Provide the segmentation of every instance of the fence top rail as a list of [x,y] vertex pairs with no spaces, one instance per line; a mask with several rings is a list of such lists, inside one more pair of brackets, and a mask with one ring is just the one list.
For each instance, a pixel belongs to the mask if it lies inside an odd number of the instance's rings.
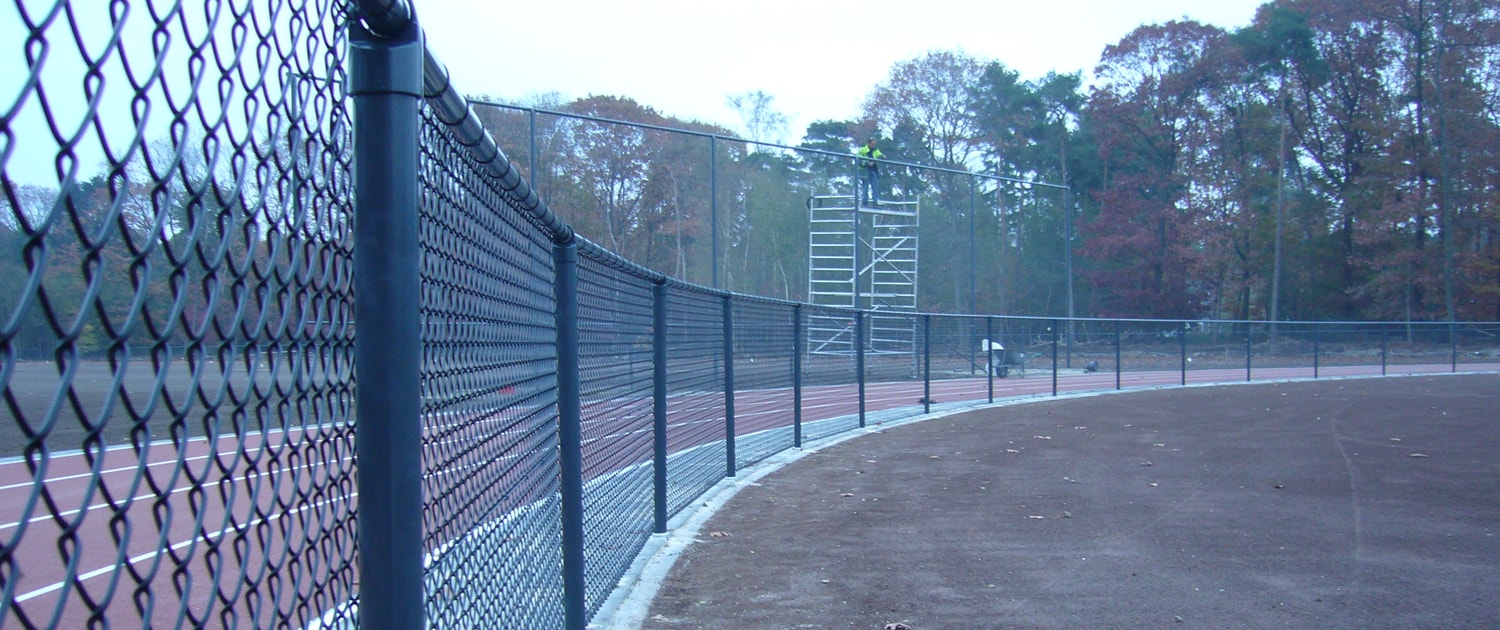
[[[799,147],[742,138],[709,132],[684,129],[588,115],[505,103],[474,97],[471,102],[482,105],[578,120],[628,126],[637,128],[754,145],[790,151],[816,154],[850,160],[857,159],[853,154],[806,147]],[[1038,187],[1069,189],[1066,185],[1015,178],[933,165],[928,165],[884,159],[861,158],[865,160],[890,165],[961,175]]]
[[668,281],[668,276],[661,272],[655,271],[629,260],[578,234],[575,238],[578,244],[580,255],[594,261],[616,270],[656,284],[660,284]]
[[1428,321],[1361,321],[1343,320],[1333,321],[1311,320],[1290,320],[1278,321],[1254,320],[1202,319],[1080,317],[1069,318],[1065,317],[1002,315],[997,314],[992,316],[1000,319],[1045,322],[1064,322],[1111,323],[1115,322],[1145,324],[1211,324],[1215,325],[1228,324],[1238,325],[1283,326],[1409,326],[1432,327],[1460,326],[1467,327],[1500,327],[1500,322]]
[[[468,150],[472,158],[483,167],[481,171],[493,181],[529,219],[557,243],[568,243],[574,240],[574,229],[552,211],[510,161],[478,119],[468,101],[454,88],[448,70],[424,43],[423,50],[423,83],[424,99],[439,121],[446,125],[457,141]],[[393,15],[402,12],[390,6],[403,0],[360,0],[361,16],[368,26],[372,19],[366,11],[387,11],[373,15]],[[388,28],[389,24],[381,23],[380,28]],[[409,20],[410,10],[404,8]]]

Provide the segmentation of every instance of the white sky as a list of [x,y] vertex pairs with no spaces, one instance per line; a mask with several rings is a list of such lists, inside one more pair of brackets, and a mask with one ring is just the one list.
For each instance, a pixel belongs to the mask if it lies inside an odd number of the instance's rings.
[[466,93],[518,100],[531,94],[558,92],[570,99],[596,94],[627,96],[668,115],[741,129],[739,116],[725,104],[727,96],[760,89],[774,97],[773,105],[789,117],[789,141],[794,143],[814,120],[855,118],[870,89],[887,78],[892,65],[930,50],[958,49],[978,58],[998,60],[1032,80],[1050,71],[1091,73],[1105,47],[1115,43],[1139,25],[1186,17],[1230,29],[1248,25],[1264,0],[1054,0],[1047,2],[980,0],[763,0],[743,2],[716,0],[562,0],[494,3],[470,0],[413,0],[431,49],[448,66],[455,86]]
[[[630,97],[665,114],[742,131],[740,118],[726,103],[727,96],[761,89],[774,97],[773,106],[789,118],[787,143],[796,143],[809,122],[857,117],[865,96],[888,76],[893,64],[933,50],[958,49],[981,59],[996,59],[1031,80],[1052,72],[1091,71],[1103,50],[1140,25],[1187,17],[1231,29],[1249,24],[1262,0],[1056,0],[1024,3],[1014,0],[754,0],[746,2],[715,0],[413,0],[430,46],[449,68],[455,85],[467,94],[513,99],[555,92],[569,99],[601,94]],[[42,71],[55,120],[65,135],[80,135],[75,150],[82,178],[90,178],[104,158],[101,143],[90,124],[78,52],[68,46],[70,23],[54,21],[46,38],[58,47]],[[26,99],[12,123],[13,138],[0,139],[0,153],[11,153],[5,174],[25,183],[56,184],[53,162],[56,149],[37,98]],[[134,133],[128,84],[120,74],[118,53],[111,58],[98,111],[112,146],[125,146]],[[0,36],[6,55],[0,75],[0,107],[10,107],[26,81],[22,44],[24,34],[15,8],[0,3]],[[126,44],[133,64],[149,63],[150,21],[145,13],[135,13],[126,21]],[[110,21],[105,2],[78,2],[80,24],[93,46],[102,41]],[[186,86],[184,37],[176,32],[166,62],[168,83]],[[147,139],[162,138],[169,112],[158,104],[147,119]],[[202,36],[204,16],[190,12],[187,31]]]

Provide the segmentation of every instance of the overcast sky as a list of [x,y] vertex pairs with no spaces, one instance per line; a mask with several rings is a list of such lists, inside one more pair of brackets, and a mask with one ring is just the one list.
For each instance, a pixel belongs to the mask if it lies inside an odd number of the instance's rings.
[[513,100],[554,91],[568,98],[602,94],[630,97],[665,114],[740,129],[739,117],[726,104],[726,96],[761,89],[774,97],[774,106],[789,117],[791,143],[815,120],[854,118],[870,89],[887,78],[892,64],[938,49],[958,49],[978,58],[997,60],[1032,80],[1050,71],[1091,73],[1103,50],[1139,25],[1188,18],[1230,29],[1248,25],[1263,0],[1054,0],[1046,2],[979,0],[762,0],[749,2],[686,0],[554,0],[546,2],[476,2],[472,0],[413,0],[431,48],[450,69],[455,86],[466,93]]

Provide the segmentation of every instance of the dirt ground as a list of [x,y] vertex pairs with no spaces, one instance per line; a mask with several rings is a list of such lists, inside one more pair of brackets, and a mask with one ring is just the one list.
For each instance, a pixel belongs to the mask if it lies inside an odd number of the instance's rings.
[[708,520],[660,586],[643,627],[655,629],[879,628],[899,621],[914,630],[958,628],[1489,628],[1500,627],[1500,502],[1500,416],[1500,375],[1445,375],[1183,388],[1075,398],[990,409],[883,430],[809,455],[747,487]]

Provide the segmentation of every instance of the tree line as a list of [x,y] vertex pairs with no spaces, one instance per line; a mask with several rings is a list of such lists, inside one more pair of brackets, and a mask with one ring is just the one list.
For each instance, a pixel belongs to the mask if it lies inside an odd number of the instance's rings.
[[[1251,25],[1233,31],[1188,21],[1142,26],[1104,50],[1091,81],[1076,72],[1026,79],[1000,61],[940,50],[900,62],[867,94],[859,118],[812,122],[794,147],[781,146],[786,121],[763,92],[732,96],[745,131],[675,118],[625,97],[533,98],[522,108],[475,104],[480,119],[549,204],[585,236],[632,260],[683,279],[751,294],[806,300],[809,198],[853,192],[853,149],[875,135],[887,157],[880,197],[921,203],[919,309],[933,312],[1270,320],[1500,320],[1500,6],[1476,0],[1277,0],[1261,7]],[[30,312],[38,332],[106,302],[157,304],[166,321],[202,328],[202,339],[235,337],[211,322],[235,320],[228,294],[257,295],[256,312],[277,311],[273,268],[325,269],[337,251],[283,252],[267,245],[283,233],[346,233],[334,178],[345,152],[330,147],[326,174],[293,175],[281,148],[263,186],[187,174],[134,177],[121,165],[67,193],[7,181],[0,243],[13,263],[48,252],[43,286],[59,313]],[[0,293],[13,305],[27,289],[23,273],[0,276]],[[104,345],[116,332],[103,320],[75,333]],[[44,219],[48,207],[63,209],[77,221]],[[294,313],[288,322],[324,320],[331,314]],[[146,277],[169,277],[176,288],[150,287]],[[24,234],[49,223],[45,241]],[[160,239],[160,248],[138,246],[138,239]],[[281,214],[264,211],[306,203]]]
[[[1233,31],[1185,20],[1140,27],[1103,51],[1091,83],[1075,72],[1027,80],[1001,62],[956,51],[935,51],[895,64],[886,80],[870,89],[858,119],[816,121],[807,127],[798,148],[830,153],[782,150],[762,145],[784,121],[761,92],[731,97],[745,120],[742,142],[724,141],[544,114],[481,107],[481,117],[561,212],[606,246],[643,264],[707,284],[713,234],[720,238],[721,287],[800,300],[805,296],[807,197],[851,190],[853,165],[828,153],[847,155],[873,134],[890,160],[1068,186],[1064,191],[935,170],[887,168],[885,193],[922,200],[921,306],[927,310],[1066,316],[1070,284],[1078,315],[1273,320],[1500,320],[1500,202],[1500,47],[1500,9],[1492,2],[1461,0],[1280,0],[1262,5],[1252,24]],[[735,131],[671,117],[624,97],[592,96],[572,101],[542,98],[527,105],[566,114],[594,116],[732,137]]]

